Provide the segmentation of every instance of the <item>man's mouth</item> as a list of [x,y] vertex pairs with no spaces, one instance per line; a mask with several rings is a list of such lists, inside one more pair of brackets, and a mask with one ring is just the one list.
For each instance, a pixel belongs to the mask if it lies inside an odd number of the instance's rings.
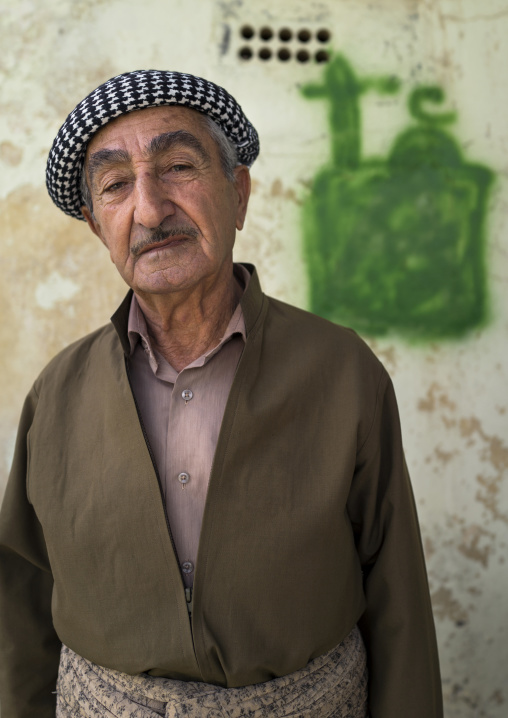
[[154,230],[149,234],[139,241],[132,245],[130,251],[133,257],[137,258],[142,254],[149,251],[180,243],[181,241],[198,239],[198,232],[194,227],[188,226],[180,226],[165,230],[159,227]]

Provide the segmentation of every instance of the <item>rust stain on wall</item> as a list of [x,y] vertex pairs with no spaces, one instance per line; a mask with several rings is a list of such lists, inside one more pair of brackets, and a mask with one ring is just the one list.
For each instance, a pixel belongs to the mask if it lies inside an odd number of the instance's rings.
[[449,463],[458,453],[456,450],[452,451],[446,451],[437,446],[435,449],[434,453],[436,457],[439,462],[445,465]]
[[478,525],[474,524],[473,525],[462,528],[461,538],[461,542],[458,546],[458,550],[467,558],[479,562],[482,566],[487,567],[490,553],[492,549],[491,544],[480,546],[481,539],[488,538],[492,543],[495,539],[495,535]]
[[459,423],[460,434],[471,442],[475,436],[483,443],[480,452],[481,459],[493,469],[494,474],[477,474],[476,479],[480,486],[475,497],[486,509],[493,519],[501,521],[508,524],[508,514],[501,511],[499,506],[501,490],[501,484],[506,475],[508,468],[508,448],[499,436],[486,434],[478,418],[474,417],[462,418]]
[[441,586],[431,594],[432,603],[435,615],[438,619],[448,619],[461,625],[468,621],[468,614],[466,610],[458,600],[453,595],[451,590],[445,586]]
[[16,166],[20,164],[22,159],[23,153],[23,149],[9,141],[5,141],[0,143],[0,159],[6,164],[12,166]]
[[420,411],[424,411],[431,412],[435,411],[439,408],[446,408],[452,410],[452,411],[456,409],[456,404],[450,400],[443,388],[438,383],[433,382],[428,389],[425,398],[419,400],[417,407]]
[[[429,386],[425,396],[418,401],[417,406],[418,410],[424,412],[439,412],[440,418],[448,430],[458,429],[458,435],[464,441],[465,449],[472,450],[474,446],[478,458],[481,463],[486,465],[485,469],[476,475],[476,481],[479,486],[475,495],[475,500],[483,506],[490,520],[494,519],[508,524],[508,514],[501,509],[502,489],[502,483],[508,473],[508,447],[501,437],[486,432],[477,416],[455,417],[457,410],[455,402],[451,401],[446,392],[436,381]],[[425,461],[428,465],[436,459],[441,466],[449,464],[459,453],[458,449],[444,450],[439,444]],[[476,554],[477,560],[486,561],[486,554]]]
[[298,204],[302,204],[302,200],[299,200],[294,189],[290,188],[285,188],[281,180],[276,178],[271,185],[271,195],[274,197],[280,197],[284,199],[289,200]]
[[475,478],[481,487],[477,492],[475,497],[477,501],[484,505],[485,509],[490,513],[493,519],[502,521],[508,525],[508,514],[499,510],[499,503],[501,476],[489,477],[480,474]]

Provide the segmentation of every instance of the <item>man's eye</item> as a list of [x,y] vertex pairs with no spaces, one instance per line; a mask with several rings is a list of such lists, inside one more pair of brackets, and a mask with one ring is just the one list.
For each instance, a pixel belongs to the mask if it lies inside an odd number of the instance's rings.
[[175,172],[182,172],[190,169],[190,166],[186,164],[174,164],[170,169]]
[[125,183],[120,181],[118,182],[113,183],[110,185],[106,186],[104,191],[107,192],[113,192],[117,191],[123,187]]

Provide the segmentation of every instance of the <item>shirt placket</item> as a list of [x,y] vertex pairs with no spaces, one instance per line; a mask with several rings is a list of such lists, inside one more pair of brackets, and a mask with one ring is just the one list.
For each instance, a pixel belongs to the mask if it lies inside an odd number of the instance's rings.
[[206,390],[200,375],[203,371],[198,368],[182,369],[175,382],[171,400],[168,425],[167,446],[166,493],[169,519],[175,535],[182,574],[186,585],[192,586],[194,578],[199,538],[199,527],[201,523],[208,478],[205,467],[208,459],[206,451],[206,437],[201,433]]

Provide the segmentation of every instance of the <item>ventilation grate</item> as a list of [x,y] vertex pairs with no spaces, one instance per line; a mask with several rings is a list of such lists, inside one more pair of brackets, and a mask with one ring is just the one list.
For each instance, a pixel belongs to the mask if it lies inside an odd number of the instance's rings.
[[330,58],[330,51],[323,46],[331,41],[331,31],[325,28],[314,30],[306,28],[293,29],[287,26],[278,29],[268,26],[258,28],[245,24],[239,30],[240,46],[238,50],[238,57],[245,62],[256,60],[263,62],[278,61],[285,63],[292,61],[303,63],[327,63]]

